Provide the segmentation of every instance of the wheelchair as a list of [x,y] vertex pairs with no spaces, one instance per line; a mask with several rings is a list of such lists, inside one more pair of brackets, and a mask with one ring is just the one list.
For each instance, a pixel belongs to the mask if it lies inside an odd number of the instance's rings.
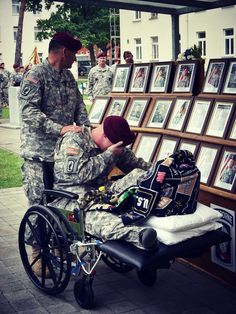
[[[230,240],[228,235],[221,230],[211,231],[201,236],[196,237],[174,245],[167,245],[160,243],[157,249],[150,251],[141,250],[130,243],[120,240],[111,240],[104,242],[85,232],[84,227],[84,210],[76,206],[72,211],[61,210],[49,205],[52,200],[59,197],[71,200],[77,201],[79,197],[77,194],[65,191],[53,190],[53,163],[43,162],[44,180],[45,189],[43,194],[44,196],[42,202],[38,205],[31,206],[26,212],[20,224],[18,238],[19,250],[23,266],[29,278],[36,287],[45,293],[52,295],[57,295],[65,290],[72,276],[76,277],[74,288],[74,296],[78,304],[85,309],[91,309],[94,305],[94,294],[92,286],[96,272],[95,268],[99,261],[101,260],[114,271],[122,273],[126,273],[136,269],[138,278],[145,286],[152,286],[156,282],[157,276],[157,270],[163,268],[169,268],[176,258],[191,258],[198,257],[213,245]],[[34,272],[34,266],[39,260],[41,263],[41,271],[40,275]],[[38,254],[32,259],[32,246],[37,247]]]

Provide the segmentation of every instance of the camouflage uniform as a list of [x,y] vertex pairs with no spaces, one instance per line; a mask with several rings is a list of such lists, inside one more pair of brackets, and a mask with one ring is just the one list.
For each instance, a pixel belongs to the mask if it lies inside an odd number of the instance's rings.
[[[58,141],[55,152],[55,167],[54,165],[55,188],[71,191],[79,194],[79,202],[88,191],[95,191],[100,185],[105,185],[106,189],[117,193],[121,192],[126,188],[138,183],[143,177],[151,165],[140,158],[137,158],[130,149],[125,148],[123,154],[119,156],[115,155],[109,150],[103,151],[97,147],[90,135],[90,128],[83,127],[81,133],[76,133],[68,132]],[[124,239],[135,244],[136,246],[141,247],[139,239],[139,233],[145,228],[136,226],[124,226],[120,217],[99,209],[107,208],[110,205],[102,203],[96,204],[90,203],[85,212],[85,227],[86,231],[104,240],[113,239]],[[113,183],[108,181],[108,175],[115,166],[119,167],[124,172],[129,174],[123,178]],[[53,206],[69,210],[73,210],[74,202],[68,202],[63,199],[59,199],[53,202]]]
[[23,74],[18,72],[12,72],[10,76],[9,85],[10,86],[20,86],[20,84],[23,78]]
[[112,85],[113,73],[110,67],[106,65],[103,69],[101,67],[97,65],[91,69],[88,76],[88,80],[86,93],[93,99],[97,96],[101,95],[105,95],[109,93],[111,91]]
[[2,109],[4,105],[8,105],[8,88],[9,78],[10,74],[9,71],[8,71],[4,69],[0,69],[0,116],[2,116]]
[[[86,109],[76,83],[70,71],[65,69],[58,71],[54,69],[46,59],[43,63],[35,67],[24,75],[19,95],[19,102],[22,120],[21,135],[21,155],[26,161],[22,167],[22,171],[24,188],[30,204],[38,204],[41,198],[41,192],[43,188],[42,171],[42,165],[40,160],[53,161],[54,151],[57,139],[63,126],[70,125],[74,122],[78,125],[86,124],[90,125]],[[35,181],[34,185],[31,181]]]

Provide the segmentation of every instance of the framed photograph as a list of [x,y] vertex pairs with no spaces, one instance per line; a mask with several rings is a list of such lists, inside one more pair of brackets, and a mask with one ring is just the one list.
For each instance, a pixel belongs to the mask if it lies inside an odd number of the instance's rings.
[[116,70],[114,75],[112,87],[112,92],[120,92],[124,93],[128,91],[128,86],[130,77],[132,70],[132,64],[120,64],[116,66]]
[[215,187],[221,188],[227,190],[231,192],[235,192],[236,182],[236,149],[234,148],[228,147],[224,147],[221,155],[220,160],[215,179],[213,185]]
[[172,92],[175,93],[181,92],[182,93],[192,93],[193,91],[194,83],[197,71],[198,64],[198,60],[193,60],[189,61],[179,61],[176,68],[173,86]]
[[200,171],[201,173],[201,183],[208,185],[209,185],[213,174],[214,173],[216,164],[219,157],[220,150],[221,146],[219,146],[207,143],[208,144],[203,144],[201,145],[198,153],[196,159],[196,165]]
[[227,72],[225,81],[224,81],[222,93],[225,94],[236,94],[236,59],[231,59],[233,60],[230,60]]
[[171,74],[173,69],[173,62],[162,62],[154,64],[153,63],[153,67],[151,79],[149,87],[149,93],[167,93],[168,91],[171,78]]
[[171,112],[169,120],[168,119],[167,129],[177,130],[178,131],[182,131],[184,127],[188,114],[190,110],[190,106],[192,101],[192,98],[176,98],[175,102],[174,102],[172,111]]
[[124,113],[129,100],[129,97],[112,97],[110,103],[106,116],[116,115],[119,116],[123,116]]
[[147,124],[147,127],[152,128],[164,128],[166,124],[170,112],[171,106],[172,108],[173,99],[161,99],[157,98],[154,104],[154,106],[150,116],[150,118]]
[[203,132],[209,116],[211,107],[212,107],[213,99],[195,98],[192,105],[190,114],[189,115],[185,132],[190,133],[200,134],[200,136]]
[[229,134],[227,138],[231,140],[236,140],[236,111],[232,120],[231,126],[229,130]]
[[219,94],[221,90],[226,70],[227,63],[227,59],[210,59],[209,62],[204,82],[203,84],[202,93],[214,93]]
[[177,149],[180,150],[186,150],[190,151],[193,155],[195,158],[200,144],[201,143],[194,141],[185,139],[181,139],[180,141]]
[[151,71],[151,64],[149,63],[144,63],[142,64],[133,64],[133,69],[130,83],[129,92],[138,92],[145,93],[146,91],[149,80],[149,75]]
[[130,126],[140,126],[141,123],[151,98],[149,97],[145,98],[133,98],[128,110],[126,117],[125,117]]
[[152,160],[157,147],[158,143],[160,139],[161,135],[155,135],[139,134],[138,137],[138,143],[135,151],[134,151],[136,156],[143,159],[148,162]]
[[211,136],[223,138],[225,137],[228,127],[229,127],[230,119],[232,115],[234,107],[234,102],[217,100],[213,105],[213,109],[205,132],[206,135]]
[[167,158],[167,157],[175,152],[178,145],[179,139],[174,137],[164,136],[163,136],[156,155],[154,159],[154,162],[156,162],[163,159]]
[[102,120],[109,102],[110,98],[111,97],[107,97],[97,96],[95,99],[91,109],[89,113],[89,118],[90,122],[96,124],[100,124]]

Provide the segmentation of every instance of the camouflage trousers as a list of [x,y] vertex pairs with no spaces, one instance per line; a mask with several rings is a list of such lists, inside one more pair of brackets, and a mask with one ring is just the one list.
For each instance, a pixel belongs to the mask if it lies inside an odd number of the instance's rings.
[[143,249],[141,242],[140,244],[140,239],[139,235],[142,230],[146,229],[146,227],[136,226],[135,225],[125,226],[124,225],[120,217],[110,213],[102,210],[110,206],[106,204],[98,205],[94,204],[94,205],[90,207],[88,211],[85,212],[85,228],[86,232],[103,240],[103,241],[112,240],[124,240],[133,244],[139,248]]
[[40,161],[30,160],[25,160],[22,166],[22,174],[23,186],[25,193],[26,196],[28,200],[29,206],[31,206],[35,204],[39,204],[42,198],[42,193],[44,189],[43,174],[42,164]]

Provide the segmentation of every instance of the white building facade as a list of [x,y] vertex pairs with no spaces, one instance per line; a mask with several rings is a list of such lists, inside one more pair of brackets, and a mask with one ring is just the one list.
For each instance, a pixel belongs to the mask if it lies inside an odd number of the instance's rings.
[[[195,44],[202,47],[203,56],[208,64],[209,59],[227,57],[236,57],[236,6],[230,6],[228,7],[200,12],[181,15],[179,19],[180,45],[180,51],[183,52]],[[133,52],[135,62],[149,62],[168,61],[173,60],[172,53],[172,41],[171,16],[162,14],[151,13],[136,11],[120,10],[120,28],[121,50],[121,60],[124,50],[129,50]]]

